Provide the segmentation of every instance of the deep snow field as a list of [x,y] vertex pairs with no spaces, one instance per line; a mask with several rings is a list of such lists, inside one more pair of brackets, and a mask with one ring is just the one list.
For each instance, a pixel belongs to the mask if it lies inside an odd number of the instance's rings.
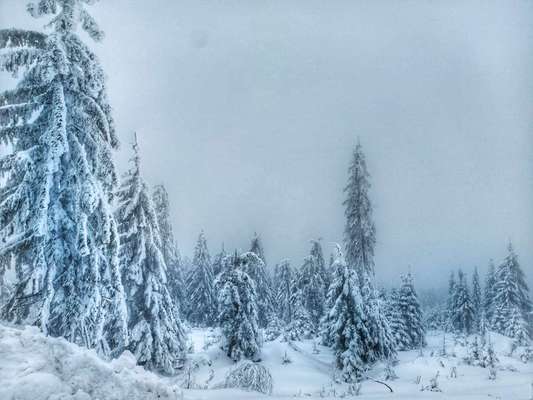
[[[0,325],[0,400],[100,400],[175,399],[236,400],[269,398],[263,394],[235,389],[219,389],[226,374],[234,365],[218,347],[216,331],[193,329],[190,335],[195,352],[189,356],[198,367],[189,369],[182,376],[170,378],[160,377],[136,366],[132,355],[128,353],[110,362],[99,359],[94,352],[80,348],[61,339],[45,337],[34,327],[17,327]],[[401,352],[395,369],[398,379],[386,382],[394,389],[393,394],[383,385],[369,381],[363,382],[359,399],[402,399],[469,399],[529,400],[533,377],[533,363],[525,364],[514,357],[508,357],[511,340],[495,334],[491,335],[499,361],[496,381],[488,380],[488,369],[463,365],[462,359],[467,350],[448,337],[447,352],[456,356],[436,357],[442,345],[443,333],[430,333],[428,337],[428,347],[423,350],[423,357],[417,351]],[[264,343],[261,362],[271,371],[273,379],[273,398],[316,398],[353,397],[346,395],[347,386],[333,383],[332,353],[326,347],[314,345],[312,340],[288,343],[277,340]],[[420,387],[428,384],[438,371],[441,392],[420,391]],[[377,365],[368,375],[381,381],[384,376],[384,365]],[[457,378],[449,377],[453,366],[457,368]],[[285,352],[292,362],[283,364]],[[417,376],[421,377],[420,383],[416,383]],[[185,386],[195,389],[180,389]]]

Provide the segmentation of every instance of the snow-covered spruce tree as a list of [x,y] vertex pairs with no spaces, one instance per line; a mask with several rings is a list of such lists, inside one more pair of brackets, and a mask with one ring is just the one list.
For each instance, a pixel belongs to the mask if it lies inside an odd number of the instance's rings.
[[259,322],[259,327],[264,328],[269,324],[270,320],[275,313],[273,303],[273,297],[269,278],[266,271],[265,265],[261,258],[254,252],[247,252],[241,255],[242,261],[242,270],[247,273],[254,282],[257,296],[257,306]]
[[481,288],[478,271],[476,266],[473,274],[472,281],[472,293],[471,297],[474,316],[474,330],[478,333],[480,329],[481,319],[483,311],[482,295]]
[[364,154],[362,150],[362,146],[358,143],[354,151],[352,160],[349,170],[349,176],[348,183],[344,190],[347,197],[344,202],[346,220],[344,233],[344,237],[346,252],[346,261],[348,265],[355,269],[361,279],[364,272],[374,277],[374,248],[376,243],[375,232],[375,227],[372,216],[372,207],[368,192],[371,186],[369,181],[370,176],[367,170],[366,162]]
[[252,252],[256,254],[262,261],[265,265],[266,267],[266,259],[264,253],[264,249],[261,238],[260,237],[256,232],[254,232],[254,236],[252,238],[250,246],[250,252]]
[[384,309],[385,306],[380,298],[377,289],[375,288],[373,278],[368,273],[364,273],[361,285],[361,295],[363,299],[363,310],[365,317],[366,330],[370,333],[368,337],[363,336],[362,339],[365,350],[366,357],[362,359],[370,363],[380,360],[395,358],[396,352],[395,343],[390,328],[389,324],[385,316]]
[[224,245],[225,244],[222,244],[221,251],[215,255],[214,259],[213,260],[213,273],[215,277],[216,278],[222,271],[224,267],[225,260],[228,256],[228,255],[225,250]]
[[119,224],[122,279],[126,294],[130,335],[128,348],[135,356],[139,364],[149,369],[166,374],[174,374],[183,365],[186,347],[185,338],[177,310],[167,289],[166,267],[156,213],[153,206],[149,190],[140,173],[140,160],[136,138],[133,147],[134,155],[132,159],[133,166],[125,175],[118,193],[119,204],[116,213]]
[[530,344],[530,337],[528,324],[521,311],[518,307],[513,307],[510,312],[510,318],[506,325],[506,329],[504,333],[507,336],[515,339],[517,345],[526,346]]
[[495,266],[492,258],[489,262],[489,265],[485,281],[484,294],[483,303],[483,307],[485,314],[485,318],[489,328],[491,325],[494,309],[493,305],[495,292],[496,279],[495,270]]
[[335,354],[337,368],[341,370],[343,379],[348,382],[354,382],[362,377],[369,355],[366,351],[365,340],[370,334],[366,327],[360,285],[357,272],[353,267],[347,265],[338,246],[338,255],[332,267],[333,271],[333,277],[328,294],[327,303],[330,307],[322,322],[322,340],[324,344],[332,347]]
[[187,313],[187,320],[193,324],[203,326],[212,326],[215,321],[216,313],[216,297],[213,289],[214,277],[210,257],[204,232],[202,231],[198,238],[192,263],[192,268],[186,280],[186,289],[188,297],[188,303],[190,306]]
[[254,360],[259,360],[262,343],[259,332],[258,323],[257,298],[253,281],[243,268],[247,261],[235,253],[230,267],[224,269],[217,278],[215,285],[218,296],[218,321],[224,337],[223,348],[229,358],[238,362],[242,357]]
[[289,260],[285,259],[276,265],[274,279],[274,303],[279,317],[282,322],[286,324],[290,323],[292,317],[291,296],[293,292],[294,284],[294,272],[290,264]]
[[359,142],[354,150],[352,162],[349,169],[348,183],[345,188],[346,198],[344,202],[346,222],[344,232],[344,238],[346,250],[346,261],[349,267],[354,269],[358,275],[365,316],[364,322],[370,335],[361,339],[366,356],[363,360],[372,362],[378,359],[386,359],[395,353],[393,339],[382,309],[382,305],[374,283],[374,247],[376,242],[375,233],[375,228],[372,217],[372,207],[369,196],[370,183],[365,158]]
[[401,350],[405,350],[411,348],[411,344],[409,336],[407,334],[407,330],[404,319],[402,315],[399,290],[395,288],[392,288],[387,298],[387,301],[385,309],[385,317],[387,318],[395,344],[396,349]]
[[315,258],[321,276],[325,286],[325,292],[330,285],[331,275],[329,269],[326,265],[323,254],[321,243],[321,238],[311,241],[312,245],[310,255]]
[[466,334],[472,333],[474,326],[474,312],[469,292],[465,275],[460,269],[458,272],[458,279],[454,287],[453,298],[452,302],[453,306],[451,321],[452,326],[455,332]]
[[[118,262],[118,238],[115,219],[110,205],[118,181],[112,155],[118,143],[106,94],[104,73],[97,58],[75,33],[80,26],[95,42],[103,39],[103,33],[85,7],[92,2],[79,0],[40,0],[26,7],[33,17],[50,16],[52,32],[47,35],[31,31],[5,30],[0,32],[0,48],[6,49],[0,57],[0,69],[21,77],[15,89],[0,94],[0,140],[9,146],[9,153],[0,160],[0,170],[4,183],[0,190],[0,256],[13,256],[14,263],[22,270],[13,295],[5,310],[5,317],[20,322],[39,324],[46,334],[63,337],[77,344],[112,354],[120,352],[126,342],[126,312]],[[35,280],[39,290],[28,296],[28,287]]]
[[313,241],[312,244],[311,254],[305,258],[302,266],[296,276],[296,288],[300,290],[302,298],[302,303],[310,317],[313,324],[317,329],[320,321],[324,313],[324,304],[327,288],[323,278],[323,274],[325,270],[323,264],[323,257],[321,257],[322,251],[316,249],[319,245],[318,241]]
[[[513,331],[519,326],[525,324],[527,327],[527,316],[531,309],[531,304],[524,274],[520,266],[516,255],[510,243],[508,249],[508,254],[504,261],[498,268],[496,274],[496,283],[494,289],[494,298],[493,305],[492,326],[496,331],[514,338],[518,338],[519,333]],[[524,320],[521,323],[520,319]]]
[[453,331],[453,320],[456,306],[455,305],[456,295],[455,293],[456,289],[456,285],[455,272],[452,270],[450,274],[448,286],[448,293],[446,307],[446,315],[447,313],[446,322],[446,331]]
[[187,309],[186,304],[187,298],[185,288],[185,284],[182,271],[179,252],[174,237],[172,225],[170,221],[170,206],[167,191],[163,185],[156,185],[153,190],[152,199],[157,218],[161,242],[161,251],[163,255],[167,269],[167,288],[175,304],[182,313]]
[[311,338],[316,332],[316,326],[314,325],[307,309],[304,305],[304,296],[301,290],[294,286],[293,286],[290,299],[291,311],[290,323],[285,327],[285,337],[289,340],[299,340]]
[[420,304],[415,290],[412,276],[410,272],[408,274],[402,277],[402,285],[399,292],[399,303],[400,313],[404,323],[406,340],[408,343],[407,349],[419,348],[425,345],[425,329],[423,323],[423,317]]

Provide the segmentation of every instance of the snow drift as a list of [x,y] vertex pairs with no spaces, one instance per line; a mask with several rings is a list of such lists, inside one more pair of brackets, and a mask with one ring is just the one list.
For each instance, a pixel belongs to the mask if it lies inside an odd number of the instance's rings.
[[116,400],[177,399],[182,398],[181,390],[177,386],[169,385],[168,381],[136,365],[135,359],[131,353],[126,352],[118,358],[109,362],[100,359],[94,351],[79,347],[61,338],[45,337],[36,327],[12,327],[0,324],[0,400]]

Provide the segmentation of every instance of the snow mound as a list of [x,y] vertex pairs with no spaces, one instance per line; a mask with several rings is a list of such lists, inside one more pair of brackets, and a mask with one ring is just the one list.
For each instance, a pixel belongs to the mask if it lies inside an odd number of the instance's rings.
[[244,361],[231,370],[226,377],[225,384],[225,388],[239,388],[247,390],[255,391],[266,394],[271,394],[273,387],[272,377],[270,371],[265,366],[249,361]]
[[117,359],[108,362],[100,359],[94,351],[79,347],[61,338],[46,337],[36,327],[13,327],[0,324],[0,399],[5,400],[117,400],[176,399],[181,398],[181,390],[176,386],[170,386],[164,379],[137,366],[134,356],[127,351]]

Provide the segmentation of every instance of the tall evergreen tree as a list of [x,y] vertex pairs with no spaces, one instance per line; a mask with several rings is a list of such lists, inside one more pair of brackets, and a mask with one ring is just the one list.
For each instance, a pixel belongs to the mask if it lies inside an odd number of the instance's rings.
[[230,267],[224,269],[218,277],[215,285],[219,294],[218,301],[219,312],[218,319],[224,338],[223,347],[229,357],[234,361],[238,361],[243,357],[255,360],[259,359],[262,344],[259,332],[258,325],[257,298],[253,281],[246,272],[244,266],[251,259],[247,257],[239,257],[235,252]]
[[[115,219],[110,205],[117,185],[117,177],[111,152],[119,146],[105,88],[105,75],[96,57],[77,35],[78,26],[97,42],[103,38],[103,33],[85,7],[92,2],[80,0],[40,0],[28,5],[27,9],[33,17],[50,16],[51,34],[11,29],[0,32],[0,48],[5,50],[0,60],[0,70],[22,76],[15,89],[0,94],[0,140],[10,146],[9,153],[0,160],[0,170],[4,183],[0,189],[0,257],[12,257],[21,272],[14,293],[5,310],[5,317],[22,322],[39,324],[45,333],[54,336],[61,336],[80,345],[106,352],[120,352],[126,342],[126,312],[118,262],[118,237]],[[40,290],[27,297],[35,280]]]
[[483,311],[483,305],[481,287],[479,279],[479,276],[477,268],[475,268],[472,279],[472,305],[474,316],[474,328],[476,332],[479,332],[480,328],[481,319]]
[[515,327],[523,326],[527,326],[528,315],[531,310],[531,303],[529,298],[528,287],[526,283],[524,274],[521,268],[517,257],[511,244],[508,245],[508,254],[504,261],[498,268],[496,275],[496,283],[494,289],[493,313],[492,318],[492,326],[497,332],[517,338],[521,335],[519,332],[514,332]]
[[216,306],[216,297],[213,289],[214,277],[206,239],[203,230],[198,238],[192,263],[192,268],[186,280],[186,289],[190,306],[187,313],[187,318],[191,323],[204,326],[210,326],[215,322]]
[[278,312],[278,316],[282,322],[286,324],[290,323],[293,313],[291,305],[291,296],[293,292],[294,284],[294,272],[287,259],[281,261],[277,266],[276,264],[274,279],[274,286],[275,291],[274,296],[274,303]]
[[346,200],[344,201],[346,222],[344,233],[344,240],[346,248],[346,260],[347,264],[355,268],[361,280],[362,272],[374,276],[374,249],[376,241],[375,234],[375,226],[372,217],[372,207],[368,192],[371,186],[369,181],[370,176],[367,170],[366,162],[364,154],[362,150],[362,146],[358,143],[353,154],[353,158],[349,170],[349,178],[348,183],[344,190],[346,194]]
[[344,238],[346,250],[346,261],[349,267],[354,269],[357,274],[364,307],[366,328],[371,334],[367,337],[362,338],[364,351],[369,355],[362,358],[372,360],[388,357],[395,352],[391,332],[383,312],[381,302],[374,284],[374,247],[376,242],[375,233],[375,228],[372,217],[372,207],[369,195],[370,183],[365,158],[359,142],[354,151],[352,160],[349,170],[348,184],[345,188],[346,198],[344,202],[346,222],[344,233]]
[[492,258],[489,262],[489,266],[486,277],[485,284],[484,293],[483,306],[485,314],[485,318],[489,326],[491,326],[492,319],[494,311],[494,302],[496,279],[495,270],[495,266]]
[[314,326],[317,327],[324,313],[324,304],[327,288],[324,279],[324,274],[325,270],[321,247],[318,241],[312,241],[312,248],[309,256],[304,259],[304,262],[300,270],[297,274],[296,283],[296,287],[300,290],[302,298],[302,305],[307,311]]
[[240,256],[243,260],[242,270],[247,273],[254,282],[257,296],[257,302],[259,325],[261,328],[265,328],[275,314],[273,303],[273,297],[269,278],[267,274],[264,262],[255,252],[246,252]]
[[120,253],[122,276],[127,298],[128,322],[130,333],[129,349],[136,356],[138,363],[149,369],[168,374],[174,374],[183,365],[186,347],[184,335],[178,313],[167,288],[166,267],[164,255],[162,251],[163,242],[160,235],[156,212],[153,206],[149,190],[140,173],[140,158],[136,139],[133,145],[133,167],[126,173],[118,193],[119,204],[117,210],[117,217],[121,242]]
[[186,310],[185,304],[187,300],[185,286],[179,253],[174,236],[172,225],[170,221],[170,206],[168,197],[168,193],[163,185],[155,185],[152,195],[152,199],[157,218],[161,241],[161,249],[167,269],[168,290],[175,304],[182,312]]

